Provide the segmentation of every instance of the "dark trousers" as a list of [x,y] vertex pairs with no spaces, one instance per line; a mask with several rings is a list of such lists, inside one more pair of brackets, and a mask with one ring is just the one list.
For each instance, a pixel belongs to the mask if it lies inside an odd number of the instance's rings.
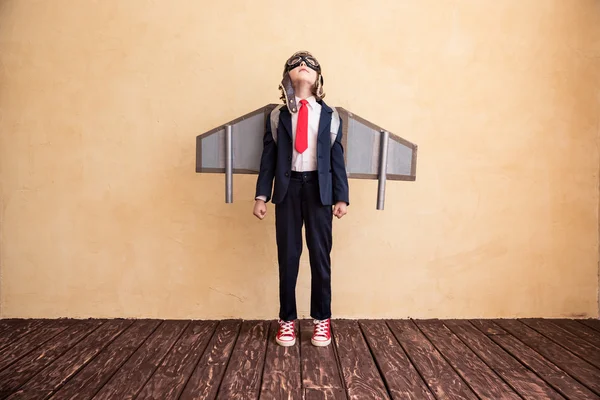
[[296,299],[295,291],[299,267],[299,262],[303,247],[302,234],[302,227],[304,222],[311,269],[311,297],[310,314],[312,318],[321,320],[331,318],[331,267],[330,254],[332,246],[332,207],[328,205],[321,205],[318,182],[316,172],[298,173],[292,172],[287,194],[281,203],[276,205],[276,236],[278,252],[279,270],[280,319],[287,321],[297,319]]

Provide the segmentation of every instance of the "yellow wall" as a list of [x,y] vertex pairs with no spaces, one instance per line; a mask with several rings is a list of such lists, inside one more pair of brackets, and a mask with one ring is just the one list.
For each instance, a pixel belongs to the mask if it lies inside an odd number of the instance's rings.
[[[351,204],[347,217],[334,223],[333,276],[333,317],[594,317],[598,315],[598,218],[600,86],[600,1],[577,1],[325,1],[298,12],[299,3],[266,1],[4,0],[0,2],[0,230],[0,317],[47,317],[276,318],[278,310],[277,272],[273,206],[263,223],[251,216],[256,176],[234,176],[234,204],[224,204],[224,176],[194,173],[196,135],[278,99],[277,88],[284,60],[297,49],[311,50],[323,64],[328,104],[346,108],[419,145],[417,182],[388,182],[385,212],[375,210],[377,181],[350,180]],[[308,317],[310,284],[308,258],[304,253],[297,292],[300,317]]]

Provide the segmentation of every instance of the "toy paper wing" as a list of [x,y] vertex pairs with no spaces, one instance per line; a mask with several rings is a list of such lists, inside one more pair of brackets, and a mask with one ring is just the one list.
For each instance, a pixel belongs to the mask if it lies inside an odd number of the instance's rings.
[[[378,179],[377,209],[382,210],[384,206],[386,180],[394,180],[415,181],[416,174],[417,145],[389,132],[341,107],[336,107],[342,121],[344,151],[348,178],[361,179]],[[275,104],[269,104],[196,137],[196,173],[224,173],[226,178],[225,196],[227,204],[232,202],[233,173],[258,174],[259,169],[266,123]]]

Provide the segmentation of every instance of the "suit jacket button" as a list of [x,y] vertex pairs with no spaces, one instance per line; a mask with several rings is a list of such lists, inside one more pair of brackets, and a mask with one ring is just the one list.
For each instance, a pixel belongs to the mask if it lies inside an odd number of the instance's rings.
[[286,172],[285,175],[287,177],[289,177],[289,172]]
[[292,159],[292,158],[290,155],[288,158],[288,161],[291,161]]

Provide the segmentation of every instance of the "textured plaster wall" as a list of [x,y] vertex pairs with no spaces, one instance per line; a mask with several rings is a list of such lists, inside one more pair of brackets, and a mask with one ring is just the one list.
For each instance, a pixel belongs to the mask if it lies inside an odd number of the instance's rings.
[[[282,63],[294,50],[309,49],[324,64],[326,102],[342,106],[419,145],[417,182],[388,182],[385,212],[375,211],[377,181],[352,180],[349,215],[334,224],[333,277],[333,317],[594,317],[598,315],[598,220],[600,84],[600,2],[595,0],[467,1],[325,1],[301,11],[298,3],[264,1],[2,0],[0,8],[0,317],[48,317],[275,318],[279,307],[273,206],[262,223],[251,215],[255,176],[235,176],[233,205],[224,204],[224,176],[194,173],[195,136],[270,102],[277,102]],[[297,292],[300,317],[308,317],[310,284],[308,257],[303,255]]]

